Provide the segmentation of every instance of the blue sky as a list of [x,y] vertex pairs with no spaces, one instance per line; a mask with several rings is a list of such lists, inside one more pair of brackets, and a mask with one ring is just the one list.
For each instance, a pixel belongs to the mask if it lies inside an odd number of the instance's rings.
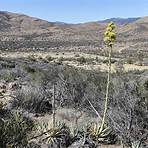
[[126,18],[127,17],[148,16],[148,0],[0,0],[0,11],[5,11],[16,12],[25,14],[43,19],[54,22],[54,21],[58,21],[70,23],[78,23],[92,21],[100,20],[115,17],[122,17]]

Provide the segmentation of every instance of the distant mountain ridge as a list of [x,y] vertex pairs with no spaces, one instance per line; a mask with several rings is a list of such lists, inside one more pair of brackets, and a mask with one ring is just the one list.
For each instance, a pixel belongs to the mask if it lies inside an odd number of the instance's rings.
[[[121,25],[131,23],[136,21],[142,18],[140,17],[132,17],[134,18],[130,17],[132,18],[111,18],[102,20],[94,21],[92,22],[105,23],[109,23],[110,21],[114,21],[113,22],[118,24]],[[19,16],[17,15],[21,16],[25,16],[24,17],[28,15],[13,13],[5,11],[0,11],[1,16],[2,14],[5,15],[10,15],[8,14],[13,15]],[[52,22],[52,21],[49,23],[61,24],[59,25],[68,24],[72,24],[74,23],[70,23],[58,21]],[[76,23],[79,24],[85,24],[83,23]],[[84,23],[88,23],[90,22],[86,22]],[[36,17],[31,17],[34,18]],[[41,18],[40,20],[42,20]]]
[[98,21],[98,23],[110,23],[108,22],[113,21],[115,23],[119,25],[122,25],[132,23],[142,18],[140,17],[136,17],[134,18],[112,18],[104,20]]
[[129,18],[125,19],[119,18],[114,18],[101,21],[92,22],[77,24],[69,24],[62,22],[51,22],[22,14],[13,13],[0,11],[0,50],[46,50],[50,49],[54,50],[97,50],[102,48],[104,32],[107,23],[111,21],[115,22],[117,26],[116,30],[117,32],[117,36],[116,49],[119,51],[131,51],[131,53],[134,51],[141,50],[148,51],[148,17]]

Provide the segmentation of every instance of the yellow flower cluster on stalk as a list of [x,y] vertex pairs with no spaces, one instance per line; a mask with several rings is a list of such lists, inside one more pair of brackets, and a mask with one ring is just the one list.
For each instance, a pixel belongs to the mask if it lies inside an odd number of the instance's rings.
[[114,30],[116,27],[114,23],[112,22],[110,22],[107,26],[106,30],[104,34],[105,38],[104,36],[104,40],[105,44],[109,47],[113,47],[112,46],[116,40],[116,32],[115,34]]

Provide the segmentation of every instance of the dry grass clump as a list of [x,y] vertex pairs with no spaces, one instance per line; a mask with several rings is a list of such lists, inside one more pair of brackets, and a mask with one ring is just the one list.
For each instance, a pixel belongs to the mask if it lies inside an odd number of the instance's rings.
[[51,110],[51,105],[47,97],[48,97],[46,93],[43,88],[34,86],[27,86],[29,87],[24,87],[19,90],[16,92],[16,96],[14,100],[12,102],[12,107],[15,108],[21,108],[31,112],[38,113],[50,112]]

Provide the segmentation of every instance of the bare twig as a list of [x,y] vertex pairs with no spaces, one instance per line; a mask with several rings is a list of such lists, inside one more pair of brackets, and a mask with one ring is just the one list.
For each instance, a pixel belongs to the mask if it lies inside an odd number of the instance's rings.
[[86,99],[90,105],[91,107],[94,111],[98,117],[98,118],[102,120],[102,119],[99,113],[92,104],[89,99],[86,98]]

